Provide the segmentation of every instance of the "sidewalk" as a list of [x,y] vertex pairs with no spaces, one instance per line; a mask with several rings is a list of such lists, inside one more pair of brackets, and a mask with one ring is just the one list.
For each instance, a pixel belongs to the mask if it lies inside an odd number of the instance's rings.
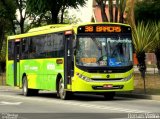
[[153,100],[160,101],[160,95],[151,95],[145,94],[141,94],[131,93],[133,92],[127,93],[128,92],[124,93],[117,93],[116,95],[120,97],[133,98],[142,99],[146,99]]
[[8,86],[1,86],[0,84],[0,91],[19,91],[22,90],[18,87]]

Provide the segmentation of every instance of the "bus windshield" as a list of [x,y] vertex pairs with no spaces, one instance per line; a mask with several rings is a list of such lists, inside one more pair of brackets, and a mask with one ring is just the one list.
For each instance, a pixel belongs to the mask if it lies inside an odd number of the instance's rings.
[[78,38],[76,52],[76,65],[82,66],[95,67],[121,67],[128,66],[132,65],[132,47],[131,36],[116,36],[118,37],[112,36],[95,36],[91,37],[87,36],[79,36]]

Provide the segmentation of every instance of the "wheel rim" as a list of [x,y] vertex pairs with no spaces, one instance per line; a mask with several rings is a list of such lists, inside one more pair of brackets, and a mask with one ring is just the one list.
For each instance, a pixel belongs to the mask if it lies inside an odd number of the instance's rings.
[[60,79],[59,86],[59,94],[62,99],[65,97],[65,94],[63,81],[64,80]]
[[27,92],[27,90],[26,79],[24,79],[23,88],[23,92],[25,96]]

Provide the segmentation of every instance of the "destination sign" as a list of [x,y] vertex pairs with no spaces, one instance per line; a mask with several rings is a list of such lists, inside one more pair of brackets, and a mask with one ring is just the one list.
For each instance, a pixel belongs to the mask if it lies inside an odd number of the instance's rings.
[[131,28],[127,26],[116,25],[110,24],[112,25],[108,24],[110,25],[104,24],[105,25],[101,24],[93,24],[95,25],[90,25],[82,26],[78,27],[78,33],[130,33],[131,32]]

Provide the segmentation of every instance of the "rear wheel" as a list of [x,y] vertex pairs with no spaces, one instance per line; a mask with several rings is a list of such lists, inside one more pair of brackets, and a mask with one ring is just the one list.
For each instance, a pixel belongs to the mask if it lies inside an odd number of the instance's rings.
[[115,92],[107,92],[105,93],[104,94],[104,98],[107,100],[113,100],[115,95]]
[[69,99],[72,97],[72,92],[66,91],[64,88],[64,83],[62,77],[59,81],[58,85],[57,96],[58,96],[62,99],[64,100]]

